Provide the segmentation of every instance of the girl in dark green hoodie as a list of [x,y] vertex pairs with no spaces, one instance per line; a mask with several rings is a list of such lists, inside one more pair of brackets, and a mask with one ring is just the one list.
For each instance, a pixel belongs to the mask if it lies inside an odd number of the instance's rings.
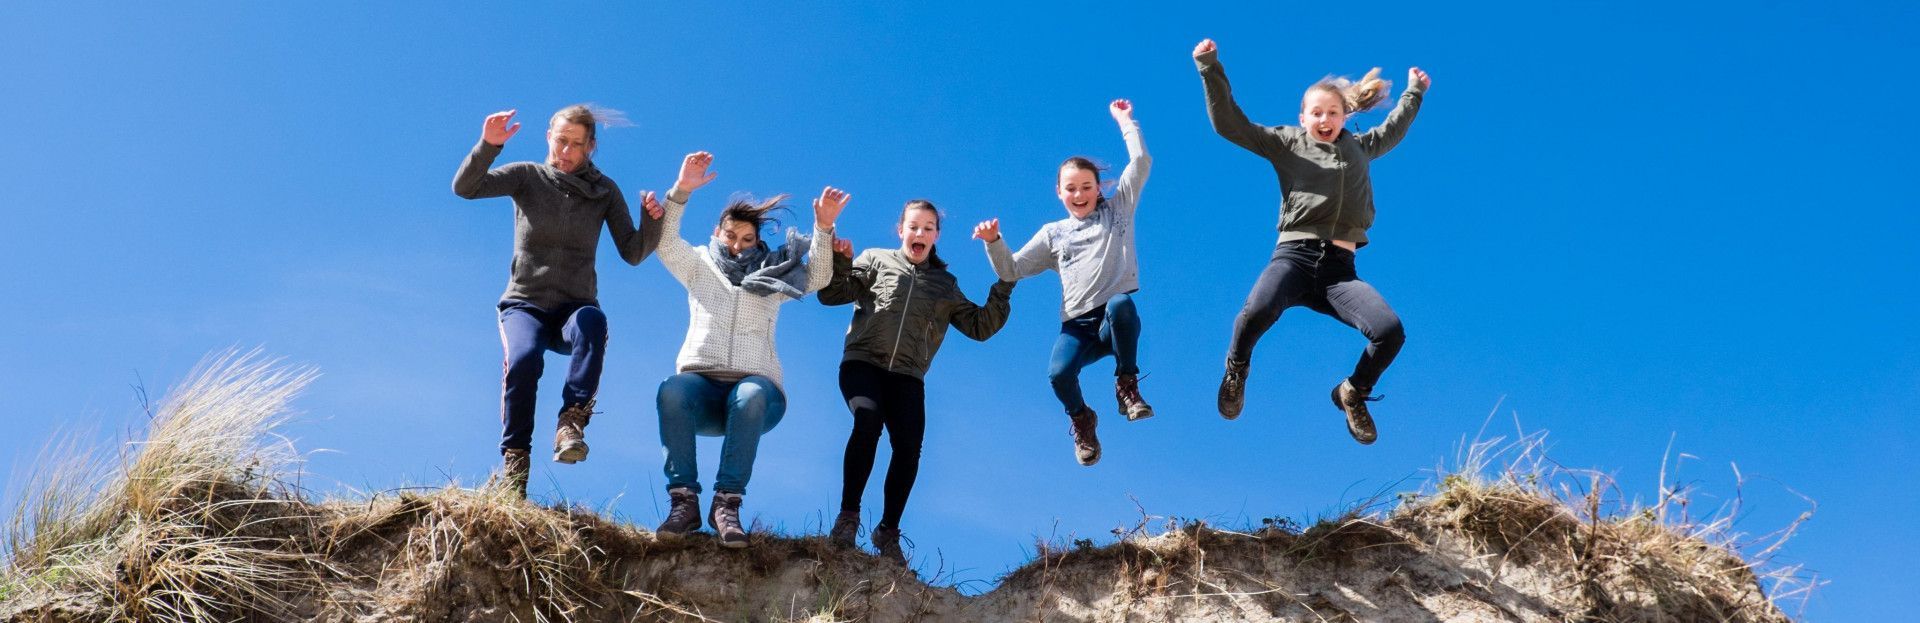
[[1215,44],[1210,38],[1197,45],[1192,55],[1204,83],[1208,113],[1216,133],[1270,161],[1284,191],[1279,240],[1272,257],[1256,283],[1236,321],[1217,400],[1220,413],[1229,420],[1239,416],[1243,403],[1246,377],[1254,344],[1288,307],[1306,306],[1358,329],[1370,340],[1352,375],[1334,387],[1331,400],[1345,413],[1349,432],[1358,443],[1370,444],[1378,437],[1366,404],[1375,383],[1401,349],[1405,336],[1399,317],[1373,287],[1360,279],[1354,266],[1354,251],[1368,243],[1366,233],[1375,216],[1368,163],[1390,151],[1405,136],[1431,80],[1418,68],[1409,69],[1408,87],[1383,124],[1358,135],[1343,128],[1348,114],[1368,110],[1384,100],[1390,85],[1377,77],[1377,68],[1357,83],[1329,78],[1311,86],[1303,97],[1299,126],[1265,126],[1252,123],[1234,102]]
[[853,547],[860,523],[860,505],[883,428],[893,448],[884,486],[884,510],[870,537],[882,556],[905,564],[905,556],[899,546],[899,522],[915,479],[926,422],[923,379],[950,326],[973,340],[985,341],[1003,327],[1010,313],[1009,297],[1014,284],[1002,280],[991,287],[987,303],[983,307],[968,300],[935,251],[941,220],[935,205],[922,199],[907,202],[896,228],[902,244],[899,249],[869,249],[853,260],[849,242],[837,240],[832,281],[817,294],[823,305],[855,304],[855,313],[847,337],[838,381],[855,422],[845,451],[842,507],[829,536],[833,544]]

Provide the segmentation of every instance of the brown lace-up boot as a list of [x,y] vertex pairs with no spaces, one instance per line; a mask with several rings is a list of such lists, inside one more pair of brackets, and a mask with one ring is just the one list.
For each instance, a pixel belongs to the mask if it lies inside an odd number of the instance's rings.
[[701,529],[701,518],[699,512],[699,495],[688,487],[676,487],[669,490],[670,508],[668,516],[655,530],[657,536],[668,538],[677,538]]
[[1364,391],[1353,387],[1350,381],[1343,381],[1332,390],[1332,402],[1345,413],[1347,426],[1351,436],[1358,442],[1364,445],[1372,444],[1377,438],[1377,432],[1366,403],[1379,400],[1381,398],[1369,396],[1370,391]]
[[589,449],[584,439],[584,430],[592,415],[592,410],[595,401],[591,400],[584,403],[567,406],[559,414],[555,437],[555,453],[553,459],[557,463],[571,464],[583,461],[587,458]]
[[857,545],[856,541],[860,526],[860,512],[856,510],[841,510],[838,515],[829,534],[829,544],[844,548],[852,548]]
[[502,451],[503,465],[502,472],[496,481],[497,486],[503,487],[515,500],[526,500],[530,469],[530,451],[526,449],[507,449]]
[[1222,417],[1228,420],[1233,420],[1240,416],[1243,407],[1245,384],[1249,366],[1249,362],[1238,362],[1228,359],[1217,396],[1217,408]]
[[1089,407],[1083,406],[1081,410],[1070,415],[1072,424],[1070,430],[1074,443],[1077,461],[1084,466],[1094,465],[1101,457],[1101,448],[1096,434],[1097,420],[1096,413]]
[[1120,412],[1130,421],[1136,421],[1152,417],[1154,413],[1152,408],[1139,393],[1137,376],[1132,374],[1117,375],[1115,390]]

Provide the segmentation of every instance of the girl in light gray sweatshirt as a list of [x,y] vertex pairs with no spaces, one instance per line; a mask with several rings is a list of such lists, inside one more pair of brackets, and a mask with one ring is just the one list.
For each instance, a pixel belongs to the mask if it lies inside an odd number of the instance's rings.
[[1051,355],[1048,374],[1053,388],[1069,417],[1078,462],[1090,466],[1100,459],[1095,413],[1084,401],[1077,378],[1082,368],[1111,354],[1116,360],[1116,396],[1120,412],[1131,421],[1151,417],[1153,411],[1138,391],[1137,351],[1141,323],[1131,295],[1140,289],[1134,234],[1135,213],[1151,164],[1131,103],[1123,99],[1112,102],[1108,110],[1121,129],[1130,158],[1109,197],[1100,191],[1099,168],[1085,157],[1071,157],[1059,167],[1056,193],[1070,216],[1044,225],[1018,252],[1012,251],[1000,234],[998,218],[977,225],[974,236],[986,242],[991,263],[1001,281],[1012,282],[1050,270],[1059,272],[1062,283],[1061,331]]

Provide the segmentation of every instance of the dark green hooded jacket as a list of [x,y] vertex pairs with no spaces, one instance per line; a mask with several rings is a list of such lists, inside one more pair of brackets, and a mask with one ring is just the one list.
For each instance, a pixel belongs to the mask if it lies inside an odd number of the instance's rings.
[[938,257],[932,257],[918,265],[910,263],[898,249],[868,249],[852,260],[835,253],[832,281],[816,294],[821,303],[829,306],[855,303],[855,313],[846,338],[843,361],[861,361],[887,370],[923,379],[943,341],[949,325],[973,340],[985,341],[1003,327],[1010,314],[1010,296],[1014,283],[1001,281],[992,286],[985,306],[976,305],[966,297]]

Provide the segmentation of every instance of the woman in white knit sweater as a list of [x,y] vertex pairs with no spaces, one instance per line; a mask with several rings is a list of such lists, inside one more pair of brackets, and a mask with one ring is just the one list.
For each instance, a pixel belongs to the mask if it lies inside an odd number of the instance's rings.
[[[778,208],[779,197],[758,205],[738,200],[727,207],[708,245],[692,246],[678,234],[689,194],[712,180],[712,154],[700,151],[684,158],[676,183],[664,202],[663,236],[657,257],[688,290],[691,324],[676,361],[676,374],[662,383],[657,398],[671,510],[657,532],[675,536],[699,529],[698,498],[700,493],[694,443],[695,435],[724,436],[713,501],[707,520],[724,546],[738,548],[748,545],[739,511],[761,436],[778,424],[785,411],[781,367],[774,349],[774,330],[780,305],[825,287],[832,275],[833,225],[850,195],[828,186],[814,202],[814,225],[810,240],[789,229],[786,246],[771,250],[759,237],[768,211]],[[652,193],[644,193],[643,206],[658,205]]]

